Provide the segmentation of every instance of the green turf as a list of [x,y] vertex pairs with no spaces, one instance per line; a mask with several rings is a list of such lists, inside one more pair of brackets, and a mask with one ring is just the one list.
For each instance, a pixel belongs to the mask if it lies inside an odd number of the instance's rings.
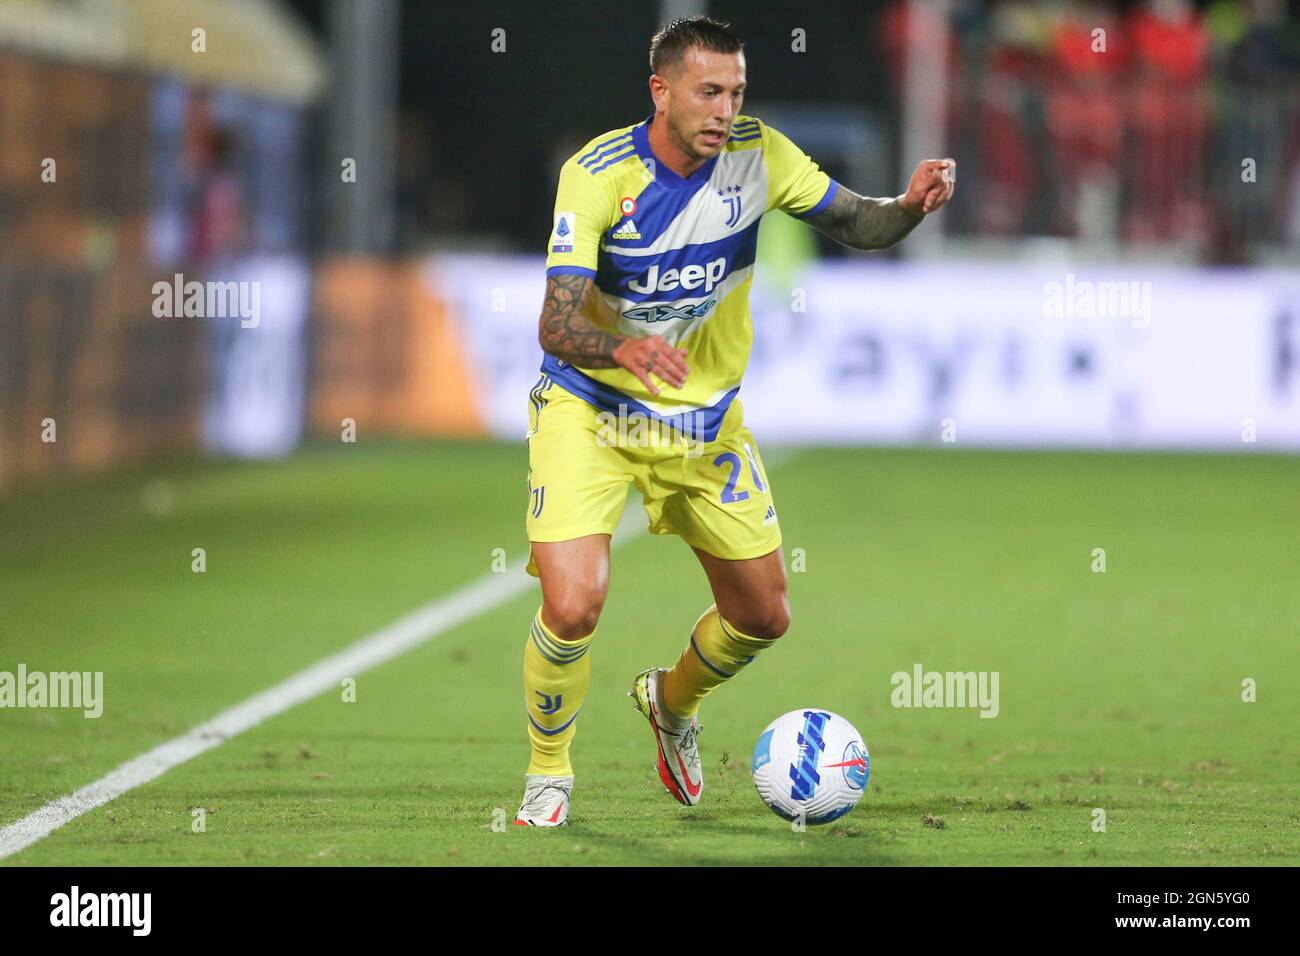
[[[360,678],[355,704],[326,693],[82,817],[4,863],[11,865],[286,864],[1298,864],[1300,589],[1300,460],[1288,458],[996,453],[956,451],[805,450],[772,471],[788,556],[803,548],[807,570],[791,575],[792,631],[702,710],[705,803],[680,809],[656,782],[651,738],[624,693],[636,670],[673,661],[709,595],[692,554],[676,539],[639,535],[617,546],[609,601],[592,651],[593,676],[573,752],[578,779],[568,829],[492,828],[494,810],[514,813],[527,757],[519,660],[537,595],[533,591]],[[104,670],[107,708],[97,721],[59,710],[0,710],[0,824],[9,823],[426,602],[489,573],[495,547],[522,558],[525,454],[522,446],[446,444],[313,449],[279,465],[185,464],[93,481],[27,486],[0,504],[0,670]],[[873,755],[870,790],[856,811],[830,826],[797,833],[760,804],[749,780],[749,755],[759,730],[780,712],[811,705],[833,709],[857,723]],[[930,670],[999,671],[1002,713],[891,707],[890,675],[918,663]],[[173,507],[152,514],[141,505],[144,489]],[[207,549],[207,573],[190,572],[193,547]],[[190,832],[194,807],[207,808],[206,833]],[[1106,548],[1107,573],[1091,572],[1093,548]],[[1258,702],[1240,700],[1245,677],[1258,681]],[[1106,810],[1107,833],[1092,832],[1093,808]]]

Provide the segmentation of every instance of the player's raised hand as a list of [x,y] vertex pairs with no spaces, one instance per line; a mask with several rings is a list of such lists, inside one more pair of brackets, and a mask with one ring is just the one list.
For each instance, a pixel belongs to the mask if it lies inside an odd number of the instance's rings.
[[943,207],[951,198],[955,189],[956,171],[956,161],[951,158],[926,160],[919,164],[910,180],[907,191],[900,200],[900,205],[908,212],[915,216],[926,215]]
[[654,374],[663,382],[676,388],[682,387],[689,372],[686,361],[687,350],[676,348],[658,335],[641,338],[627,338],[613,351],[613,358],[622,367],[633,373],[646,387],[652,395],[660,395],[659,390],[653,383],[649,375]]

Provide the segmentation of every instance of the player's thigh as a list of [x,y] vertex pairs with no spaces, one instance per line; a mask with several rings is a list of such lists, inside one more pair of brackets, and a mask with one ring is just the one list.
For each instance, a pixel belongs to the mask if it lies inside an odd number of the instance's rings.
[[610,567],[609,552],[610,534],[588,535],[565,541],[531,543],[532,559],[537,569],[543,592],[542,618],[547,627],[559,638],[570,640],[591,634],[595,629],[608,592]]
[[720,614],[732,627],[749,636],[770,639],[780,638],[786,631],[790,621],[786,571],[782,551],[778,549],[760,557],[737,560],[719,558],[697,547],[695,551],[706,574]]
[[[566,541],[594,534],[612,535],[622,513],[633,476],[619,450],[600,441],[596,409],[554,385],[530,395],[528,496],[526,522],[530,542]],[[529,573],[537,573],[530,562]]]

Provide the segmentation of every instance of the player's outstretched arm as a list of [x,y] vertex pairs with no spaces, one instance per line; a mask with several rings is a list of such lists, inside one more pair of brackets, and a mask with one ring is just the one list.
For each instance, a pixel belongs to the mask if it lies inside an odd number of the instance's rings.
[[818,214],[808,217],[807,221],[828,237],[853,248],[867,250],[887,248],[901,240],[915,228],[926,215],[939,209],[951,199],[955,185],[956,162],[951,159],[925,161],[918,166],[911,179],[906,194],[891,198],[875,198],[861,196],[842,186],[838,188],[829,206]]
[[675,348],[660,336],[633,338],[616,335],[598,327],[583,313],[583,305],[588,295],[593,293],[591,277],[583,275],[557,275],[548,277],[545,298],[539,325],[539,342],[544,351],[567,363],[590,369],[622,367],[633,373],[654,396],[660,392],[650,379],[651,372],[667,384],[681,388],[687,376],[686,350]]

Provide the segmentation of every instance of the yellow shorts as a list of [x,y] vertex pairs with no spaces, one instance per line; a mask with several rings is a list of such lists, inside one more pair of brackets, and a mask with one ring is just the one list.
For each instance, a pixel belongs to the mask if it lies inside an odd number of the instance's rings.
[[[721,559],[738,560],[760,557],[780,547],[781,535],[770,486],[754,437],[743,424],[743,409],[738,399],[731,402],[714,441],[684,441],[677,431],[633,413],[623,418],[602,411],[547,378],[530,394],[527,533],[531,542],[561,541],[597,533],[612,534],[620,520],[631,484],[642,494],[652,534],[676,534],[692,546]],[[529,574],[538,574],[530,555]]]

